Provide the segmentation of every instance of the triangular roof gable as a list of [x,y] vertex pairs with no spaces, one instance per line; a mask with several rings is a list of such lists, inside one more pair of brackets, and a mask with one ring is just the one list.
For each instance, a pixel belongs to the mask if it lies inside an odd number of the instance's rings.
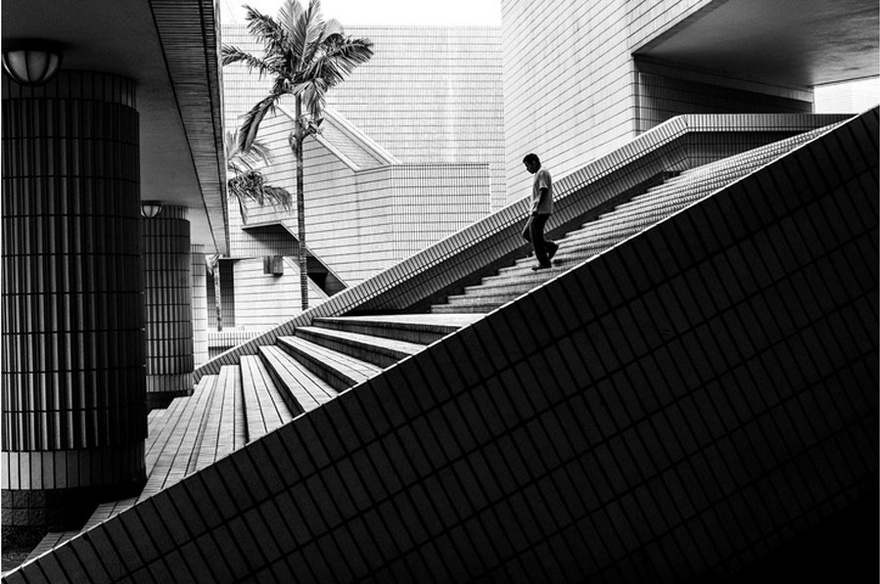
[[[401,164],[399,160],[379,145],[339,113],[327,107],[324,111],[324,121],[321,127],[321,133],[314,136],[317,141],[344,164],[355,171],[396,164]],[[292,123],[295,118],[294,114],[284,106],[276,107],[280,113],[290,119]]]

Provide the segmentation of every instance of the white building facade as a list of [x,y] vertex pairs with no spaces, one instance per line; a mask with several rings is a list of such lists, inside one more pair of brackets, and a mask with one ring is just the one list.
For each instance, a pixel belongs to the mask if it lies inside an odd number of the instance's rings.
[[[505,205],[506,199],[503,165],[503,117],[501,91],[500,29],[488,27],[415,27],[365,26],[345,28],[347,36],[371,38],[375,55],[328,95],[326,119],[321,134],[304,142],[306,228],[311,277],[316,281],[311,304],[342,288],[360,282]],[[234,293],[225,293],[225,327],[265,328],[301,311],[296,292],[259,309],[267,301],[262,289],[278,289],[299,279],[295,262],[284,262],[283,275],[258,274],[267,256],[294,257],[297,249],[295,209],[249,206],[244,221],[235,200],[229,202],[230,252],[222,264],[233,273]],[[263,122],[259,138],[271,148],[273,159],[262,171],[269,183],[295,193],[295,160],[288,140],[293,127],[291,100]],[[224,117],[227,130],[235,130],[250,107],[265,95],[270,82],[238,64],[224,67]],[[248,35],[245,25],[223,25],[223,42],[260,55],[262,47]]]

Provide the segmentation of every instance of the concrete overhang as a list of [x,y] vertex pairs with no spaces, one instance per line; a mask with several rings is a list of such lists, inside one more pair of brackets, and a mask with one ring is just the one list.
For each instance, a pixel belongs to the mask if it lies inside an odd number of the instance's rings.
[[667,31],[634,50],[635,54],[700,70],[729,73],[745,79],[768,81],[792,86],[807,87],[880,75],[880,45],[878,35],[880,9],[876,0],[715,0]]
[[115,73],[137,82],[137,108],[140,120],[141,192],[143,198],[186,207],[192,228],[192,243],[206,245],[206,252],[225,252],[227,247],[224,195],[225,185],[218,27],[213,0],[78,0],[72,3],[54,0],[5,1],[2,7],[2,37],[4,42],[21,38],[36,38],[59,42],[64,46],[63,69]]

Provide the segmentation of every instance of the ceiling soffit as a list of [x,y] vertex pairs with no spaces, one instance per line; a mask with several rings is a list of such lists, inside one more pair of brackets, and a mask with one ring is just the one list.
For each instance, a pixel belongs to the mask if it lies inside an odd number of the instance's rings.
[[217,251],[228,250],[228,234],[226,229],[225,180],[226,180],[219,61],[218,25],[212,0],[149,0],[165,57],[170,78],[201,190],[204,207]]
[[634,54],[699,69],[730,73],[744,79],[761,80],[799,87],[807,87],[880,75],[880,43],[878,37],[880,14],[876,0],[716,0],[664,33],[636,49]]

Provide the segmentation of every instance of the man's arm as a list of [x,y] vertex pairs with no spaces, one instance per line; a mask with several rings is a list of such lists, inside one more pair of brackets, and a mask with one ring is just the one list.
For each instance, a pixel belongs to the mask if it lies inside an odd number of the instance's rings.
[[545,202],[549,195],[550,179],[549,174],[545,169],[540,169],[537,174],[536,181],[538,187],[539,195],[532,209],[532,215],[537,215],[538,211]]
[[534,216],[538,214],[538,210],[544,202],[548,195],[549,189],[546,187],[539,187],[539,196],[537,200],[533,206],[531,213]]

